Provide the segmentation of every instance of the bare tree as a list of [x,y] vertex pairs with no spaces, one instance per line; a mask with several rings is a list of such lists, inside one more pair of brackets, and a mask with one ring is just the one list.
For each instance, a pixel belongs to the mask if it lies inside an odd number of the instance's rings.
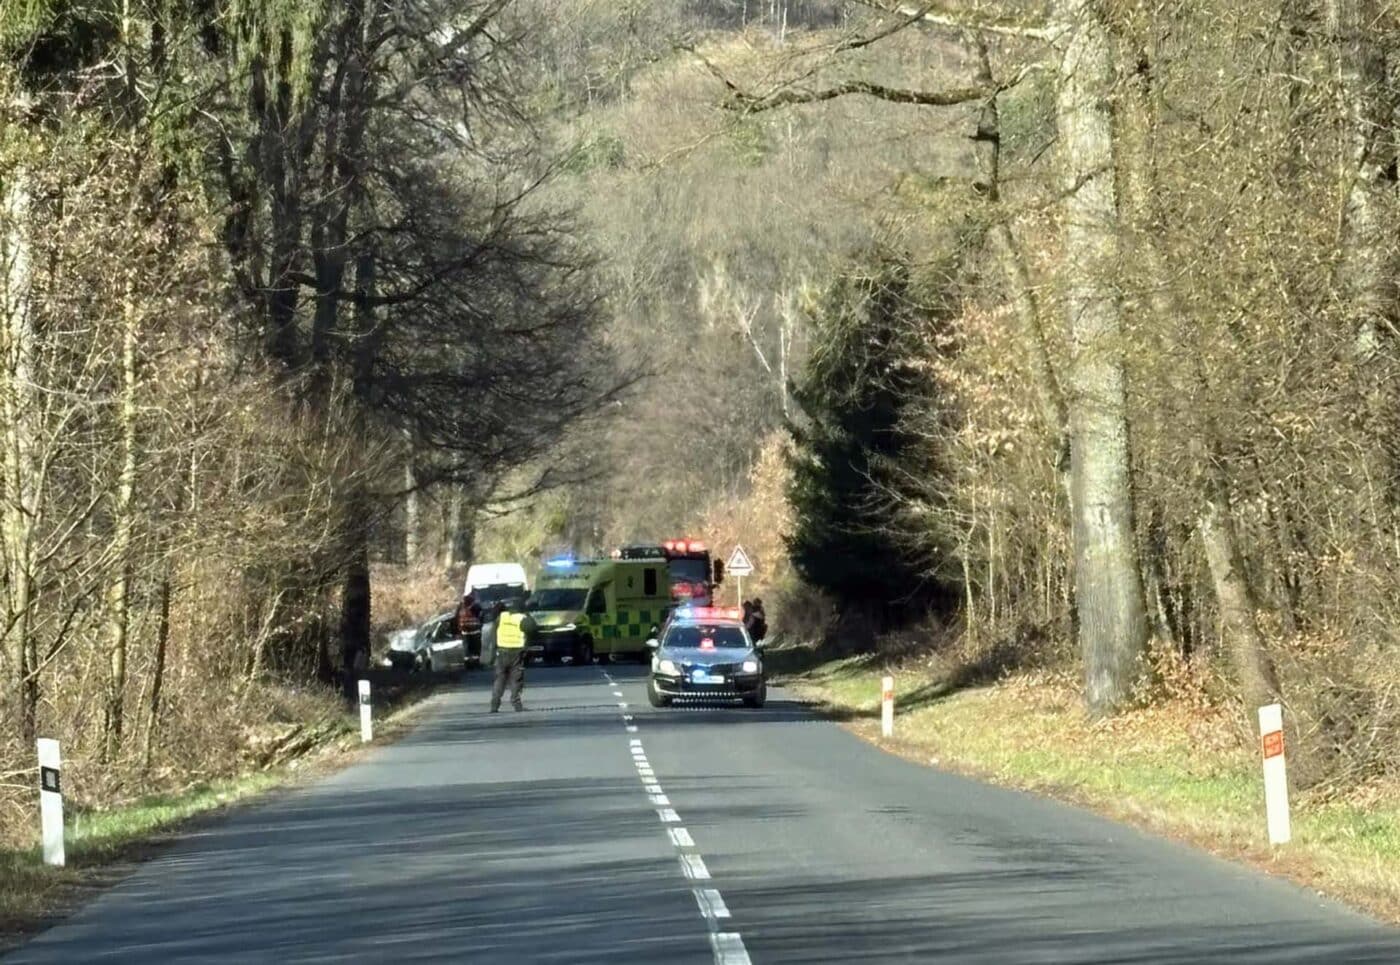
[[1069,422],[1071,430],[1071,478],[1077,614],[1089,709],[1096,713],[1109,712],[1125,704],[1143,669],[1148,631],[1135,539],[1127,410],[1123,308],[1114,277],[1121,261],[1121,227],[1114,178],[1115,161],[1111,100],[1114,78],[1112,46],[1108,32],[1092,5],[1081,0],[1064,0],[1056,10],[1069,28],[1060,67],[1057,111],[1063,168],[1066,313],[1074,350],[1069,375]]

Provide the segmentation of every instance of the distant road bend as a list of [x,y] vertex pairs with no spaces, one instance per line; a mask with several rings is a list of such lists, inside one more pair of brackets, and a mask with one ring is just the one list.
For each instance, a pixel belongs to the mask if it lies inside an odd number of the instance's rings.
[[1299,888],[1053,802],[984,785],[887,756],[774,691],[767,709],[649,709],[639,667],[532,669],[523,714],[486,715],[483,676],[437,698],[414,733],[335,776],[248,809],[196,832],[77,914],[5,959],[14,963],[292,962],[651,963],[971,962],[976,963],[1398,963],[1400,934]]

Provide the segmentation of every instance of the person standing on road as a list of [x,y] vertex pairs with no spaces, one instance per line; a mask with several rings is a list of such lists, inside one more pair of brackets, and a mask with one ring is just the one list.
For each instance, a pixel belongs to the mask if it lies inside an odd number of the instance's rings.
[[509,682],[511,692],[511,703],[516,711],[523,711],[522,699],[524,683],[527,639],[535,632],[535,620],[526,613],[524,600],[512,601],[507,612],[503,612],[496,623],[496,648],[495,673],[490,708],[491,713],[499,712],[501,700]]

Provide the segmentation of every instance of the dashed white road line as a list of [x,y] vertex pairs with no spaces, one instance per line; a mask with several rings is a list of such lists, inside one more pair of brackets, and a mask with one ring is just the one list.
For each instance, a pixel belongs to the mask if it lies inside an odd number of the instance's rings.
[[730,917],[730,912],[719,891],[715,889],[694,889],[694,894],[702,914],[707,920],[726,919]]
[[711,943],[717,965],[751,965],[751,961],[741,937],[738,933],[715,932],[711,934]]
[[702,857],[696,854],[681,854],[680,860],[683,872],[689,880],[709,880],[711,876],[709,871],[704,862]]
[[[731,914],[719,890],[712,888],[693,888],[693,893],[708,929],[710,942],[716,965],[752,965],[740,932],[719,932],[719,921],[731,919]],[[680,818],[657,780],[640,738],[629,738],[629,749],[649,800],[662,824],[680,824]],[[696,847],[693,837],[685,827],[667,828],[668,839],[677,850],[683,874],[689,881],[710,881],[712,876],[702,856],[694,851]],[[629,705],[624,701],[618,701],[627,734],[634,734],[639,731],[632,714],[626,713]],[[610,685],[620,686],[605,672],[604,677]],[[614,697],[623,697],[622,690],[613,689]]]

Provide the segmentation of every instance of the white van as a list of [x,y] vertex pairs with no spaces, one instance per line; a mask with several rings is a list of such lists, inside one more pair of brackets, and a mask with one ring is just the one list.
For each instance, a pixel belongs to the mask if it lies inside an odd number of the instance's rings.
[[525,568],[520,563],[476,563],[469,567],[463,595],[471,594],[483,587],[490,586],[504,586],[517,587],[528,591]]

